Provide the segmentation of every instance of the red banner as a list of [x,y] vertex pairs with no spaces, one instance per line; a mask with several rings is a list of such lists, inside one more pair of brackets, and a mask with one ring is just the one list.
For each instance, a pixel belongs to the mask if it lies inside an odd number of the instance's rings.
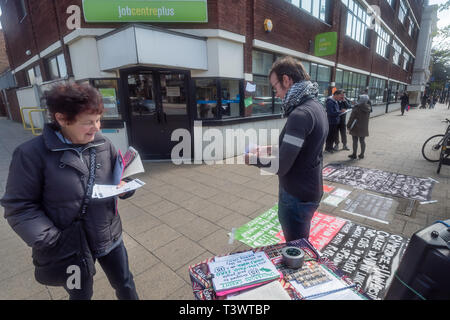
[[329,243],[345,224],[346,220],[336,217],[330,216],[317,212],[316,211],[311,221],[310,233],[309,238],[310,243],[318,250],[320,250]]

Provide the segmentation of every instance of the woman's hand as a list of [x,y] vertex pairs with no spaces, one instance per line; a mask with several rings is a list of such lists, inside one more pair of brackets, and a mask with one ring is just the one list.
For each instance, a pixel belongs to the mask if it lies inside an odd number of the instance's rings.
[[[126,182],[122,180],[116,187],[118,189],[125,185],[126,183]],[[117,195],[120,197],[121,197],[125,195],[127,193],[123,193],[121,194]]]

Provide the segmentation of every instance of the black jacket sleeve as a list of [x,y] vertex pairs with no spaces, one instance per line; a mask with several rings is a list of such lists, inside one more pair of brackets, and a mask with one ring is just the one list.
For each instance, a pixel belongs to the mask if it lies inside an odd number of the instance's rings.
[[295,111],[289,116],[286,125],[286,130],[279,147],[279,168],[277,173],[279,176],[283,176],[289,172],[297,157],[307,137],[310,133],[314,125],[313,119],[309,113],[304,111]]
[[1,204],[5,209],[5,217],[10,225],[17,234],[25,241],[28,246],[38,249],[54,246],[60,234],[59,230],[47,216],[43,210],[41,204],[44,185],[44,176],[43,165],[36,155],[18,148],[14,151],[8,177],[5,195],[1,200]]

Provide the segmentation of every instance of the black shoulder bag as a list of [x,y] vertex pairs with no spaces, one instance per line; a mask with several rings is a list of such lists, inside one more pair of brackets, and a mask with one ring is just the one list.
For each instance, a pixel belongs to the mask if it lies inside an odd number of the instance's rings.
[[35,278],[39,283],[49,286],[62,286],[67,285],[67,279],[79,271],[81,280],[95,275],[95,263],[91,252],[89,248],[85,232],[82,226],[81,218],[86,214],[95,179],[96,159],[96,151],[94,146],[90,150],[89,177],[85,195],[82,204],[80,212],[76,220],[68,227],[61,231],[61,234],[55,246],[40,250],[33,250],[33,263],[35,266]]

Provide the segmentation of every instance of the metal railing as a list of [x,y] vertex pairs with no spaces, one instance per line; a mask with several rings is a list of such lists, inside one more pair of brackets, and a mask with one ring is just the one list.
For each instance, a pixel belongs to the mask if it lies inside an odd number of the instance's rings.
[[[44,115],[47,110],[48,109],[44,109],[37,107],[23,107],[21,108],[20,109],[21,117],[24,129],[27,130],[31,130],[33,135],[37,136],[41,134],[43,129],[43,128],[36,127],[33,120],[32,115],[33,112],[42,112],[42,115],[43,125],[45,121],[45,117]],[[28,118],[31,126],[27,126],[27,124],[25,120],[24,111],[24,110],[28,110]]]

